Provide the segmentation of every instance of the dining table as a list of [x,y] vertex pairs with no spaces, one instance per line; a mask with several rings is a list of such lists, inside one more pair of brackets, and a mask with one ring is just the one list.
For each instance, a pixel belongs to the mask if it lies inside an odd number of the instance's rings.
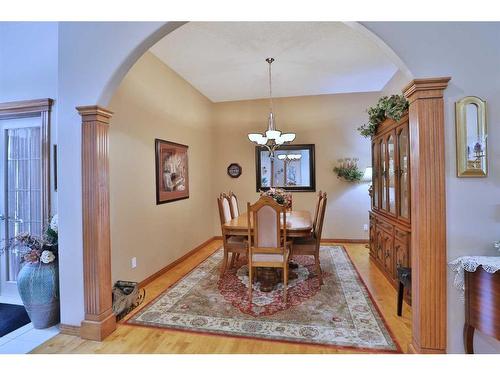
[[[286,212],[286,223],[287,237],[307,237],[311,235],[312,227],[312,220],[310,212],[306,210],[299,210],[297,211],[290,211]],[[247,212],[244,212],[235,218],[222,225],[228,235],[248,235],[248,223],[249,221]]]
[[[311,236],[313,226],[311,212],[304,210],[286,211],[286,232],[287,238],[302,238]],[[264,292],[269,292],[275,289],[276,285],[281,281],[282,276],[281,269],[265,267],[258,267],[256,274],[257,279],[260,283],[260,290]],[[242,212],[240,215],[223,224],[224,233],[229,236],[231,235],[248,236],[249,218],[247,212]],[[290,262],[289,265],[290,269],[289,276],[289,281],[298,277],[293,271],[294,268],[297,268],[297,264]],[[283,226],[283,219],[280,224]],[[249,229],[252,231],[252,224]],[[250,225],[252,220],[250,217]]]

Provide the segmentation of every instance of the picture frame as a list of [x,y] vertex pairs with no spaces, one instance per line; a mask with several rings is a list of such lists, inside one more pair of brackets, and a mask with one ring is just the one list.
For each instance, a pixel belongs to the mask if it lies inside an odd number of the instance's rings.
[[487,177],[488,173],[488,158],[487,135],[486,106],[486,102],[480,98],[475,96],[468,96],[463,98],[455,103],[456,141],[456,149],[457,177]]
[[[315,144],[295,144],[293,145],[281,145],[275,152],[274,160],[270,158],[267,148],[260,146],[256,146],[255,151],[256,179],[256,192],[269,190],[272,187],[281,189],[292,192],[316,192],[315,169]],[[299,160],[289,162],[288,164],[278,158],[280,154],[301,154],[303,157]],[[290,184],[292,175],[297,180]],[[301,163],[299,169],[295,164]],[[281,175],[279,169],[284,169]],[[286,179],[287,183],[283,183]]]
[[160,139],[155,139],[156,200],[157,205],[176,201],[189,198],[189,177],[188,154],[188,146],[186,145]]

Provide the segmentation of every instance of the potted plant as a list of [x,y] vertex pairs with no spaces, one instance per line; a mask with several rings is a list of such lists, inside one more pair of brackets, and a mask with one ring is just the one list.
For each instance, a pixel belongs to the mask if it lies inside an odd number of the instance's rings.
[[35,328],[40,329],[47,328],[58,323],[60,318],[59,301],[59,291],[58,268],[57,256],[58,252],[58,230],[57,215],[54,215],[44,233],[42,237],[25,232],[17,235],[9,241],[7,248],[12,251],[16,251],[20,252],[24,260],[24,264],[18,275],[17,282],[19,293],[28,314]]

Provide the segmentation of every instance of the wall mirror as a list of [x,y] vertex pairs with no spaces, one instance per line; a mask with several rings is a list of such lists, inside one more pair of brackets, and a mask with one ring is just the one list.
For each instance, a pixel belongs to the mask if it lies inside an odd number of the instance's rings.
[[487,143],[486,104],[486,102],[479,98],[474,96],[468,96],[456,102],[456,131],[457,153],[457,177],[486,177],[488,172]]
[[267,190],[272,187],[279,188],[289,191],[315,192],[315,151],[314,144],[304,144],[302,145],[285,145],[276,150],[273,158],[269,156],[269,151],[263,147],[256,147],[256,191]]

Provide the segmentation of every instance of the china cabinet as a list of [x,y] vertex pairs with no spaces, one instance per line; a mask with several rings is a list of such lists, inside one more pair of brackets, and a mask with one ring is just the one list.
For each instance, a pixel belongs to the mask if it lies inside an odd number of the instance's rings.
[[[408,115],[404,115],[399,122],[389,118],[379,125],[376,133],[372,138],[372,156],[373,176],[371,194],[370,229],[370,256],[375,263],[392,284],[397,288],[397,267],[411,267],[411,252],[410,183],[410,144]],[[411,303],[411,291],[407,290],[405,296],[406,302]]]

